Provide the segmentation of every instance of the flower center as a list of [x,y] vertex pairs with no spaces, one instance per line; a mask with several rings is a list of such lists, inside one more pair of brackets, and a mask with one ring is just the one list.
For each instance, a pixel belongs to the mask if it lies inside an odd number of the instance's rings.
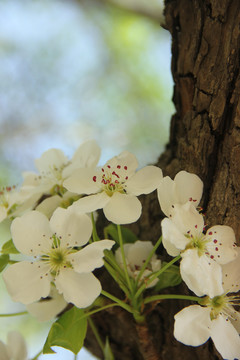
[[6,210],[9,206],[9,197],[12,192],[15,191],[16,187],[15,185],[13,186],[8,186],[4,187],[1,189],[0,190],[0,206],[2,206],[6,208]]
[[194,236],[187,233],[185,236],[188,238],[189,238],[189,243],[186,247],[186,251],[188,249],[197,249],[198,251],[198,255],[199,257],[207,253],[206,245],[209,243],[210,239],[209,241],[203,233],[202,233],[195,235]]
[[106,194],[111,197],[112,196],[114,192],[119,192],[123,194],[126,193],[125,187],[125,183],[128,179],[127,170],[128,169],[126,165],[118,165],[115,167],[110,166],[112,165],[106,164],[101,170],[101,175],[95,176],[94,175],[92,181],[97,182],[99,182],[102,191],[105,191]]
[[64,268],[72,268],[72,264],[71,263],[68,259],[68,255],[73,252],[72,248],[62,247],[60,243],[61,243],[60,239],[55,235],[53,235],[53,240],[52,249],[45,254],[46,255],[42,255],[41,260],[45,261],[49,266],[50,268],[50,273],[54,276],[58,275],[61,269]]
[[239,306],[240,304],[240,296],[238,295],[233,295],[227,296],[226,292],[225,294],[218,296],[213,297],[215,298],[209,298],[208,296],[203,298],[202,301],[201,305],[203,305],[211,308],[210,316],[211,320],[217,319],[216,318],[220,315],[224,315],[228,321],[228,319],[236,321],[237,319],[237,311],[235,311],[234,306]]

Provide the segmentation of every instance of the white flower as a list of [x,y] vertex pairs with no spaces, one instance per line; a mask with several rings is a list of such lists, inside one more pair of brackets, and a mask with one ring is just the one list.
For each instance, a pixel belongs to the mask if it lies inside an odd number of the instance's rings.
[[26,307],[29,313],[35,317],[41,322],[48,321],[52,319],[62,312],[66,307],[68,303],[66,302],[61,294],[59,294],[55,287],[52,284],[50,293],[47,298],[43,298],[36,302],[28,305],[26,305]]
[[78,248],[84,246],[88,241],[91,235],[92,229],[91,219],[85,214],[81,214],[71,209],[66,209],[58,208],[49,221],[45,215],[37,211],[32,211],[25,214],[20,218],[17,218],[12,222],[11,229],[13,241],[16,247],[22,254],[34,256],[35,261],[22,261],[9,266],[2,275],[8,290],[14,301],[18,301],[24,304],[29,304],[39,300],[48,296],[50,292],[50,286],[53,281],[59,293],[62,293],[65,300],[72,303],[81,308],[89,306],[101,292],[101,285],[99,281],[92,273],[93,269],[103,266],[103,250],[111,248],[114,242],[110,240],[104,240],[96,242],[86,246],[77,252]]
[[[127,269],[129,274],[132,278],[136,279],[149,254],[152,251],[153,247],[152,243],[149,241],[141,241],[139,240],[132,244],[124,244],[124,251],[126,259]],[[151,260],[144,271],[140,280],[141,281],[147,276],[157,271],[161,268],[161,261],[157,257],[155,253],[151,259]],[[115,254],[116,260],[123,269],[123,261],[120,247],[118,248]],[[159,281],[156,279],[148,285],[147,288],[154,286]]]
[[234,308],[235,305],[240,305],[240,300],[239,296],[230,294],[240,290],[240,266],[239,256],[232,262],[223,266],[223,284],[224,292],[219,296],[207,297],[202,300],[204,307],[197,305],[193,305],[185,308],[175,315],[174,335],[177,340],[187,345],[198,346],[204,343],[211,337],[214,343],[216,348],[224,359],[233,360],[240,359],[240,315]]
[[181,253],[182,259],[180,266],[181,275],[187,286],[199,296],[203,296],[207,293],[211,296],[216,293],[221,294],[223,290],[222,287],[222,276],[221,265],[232,261],[237,255],[234,232],[232,228],[228,226],[220,225],[212,226],[205,234],[204,229],[204,221],[203,217],[190,202],[183,205],[173,205],[171,214],[169,214],[170,218],[165,218],[162,222],[162,226],[163,244],[170,256],[176,256]]
[[7,338],[7,342],[6,346],[1,340],[0,343],[0,359],[3,360],[26,360],[27,358],[27,351],[26,344],[24,339],[20,333],[16,331],[12,331],[8,333]]
[[102,168],[80,169],[64,182],[64,186],[70,191],[80,194],[94,194],[77,200],[73,206],[78,206],[83,212],[90,212],[102,208],[107,219],[117,224],[125,224],[135,222],[140,217],[142,208],[137,196],[141,194],[148,194],[156,189],[162,177],[162,172],[160,168],[153,166],[147,166],[136,172],[138,163],[134,155],[124,150],[119,156],[114,157],[105,164]]
[[51,193],[53,194],[60,193],[64,193],[63,185],[63,181],[71,175],[76,170],[80,168],[93,167],[97,165],[100,155],[100,149],[95,141],[87,141],[79,146],[70,162],[61,150],[57,149],[50,149],[43,153],[41,157],[35,160],[35,164],[39,174],[31,172],[27,172],[23,174],[24,180],[22,187],[23,190],[27,189],[29,191],[41,194]]
[[174,180],[167,176],[162,179],[159,186],[157,190],[158,194],[158,198],[162,211],[168,218],[171,212],[172,205],[179,204],[184,204],[189,201],[197,208],[202,196],[203,187],[203,183],[200,178],[196,175],[185,171],[181,171],[175,176]]

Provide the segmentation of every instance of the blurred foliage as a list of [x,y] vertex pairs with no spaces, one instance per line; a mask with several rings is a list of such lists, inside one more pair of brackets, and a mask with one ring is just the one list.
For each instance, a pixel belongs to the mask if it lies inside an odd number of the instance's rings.
[[[51,147],[60,147],[69,154],[85,139],[95,138],[104,149],[104,157],[112,156],[125,149],[132,151],[138,156],[141,165],[156,161],[167,140],[170,116],[173,111],[171,100],[172,85],[170,71],[170,44],[169,35],[157,22],[113,6],[107,2],[92,1],[65,2],[58,0],[26,0],[22,3],[15,0],[0,1],[0,106],[2,110],[0,116],[1,130],[0,134],[1,174],[5,172],[10,163],[15,174],[10,181],[19,182],[21,170],[33,169],[33,159],[40,156],[43,151]],[[1,175],[0,179],[5,180],[5,176]]]

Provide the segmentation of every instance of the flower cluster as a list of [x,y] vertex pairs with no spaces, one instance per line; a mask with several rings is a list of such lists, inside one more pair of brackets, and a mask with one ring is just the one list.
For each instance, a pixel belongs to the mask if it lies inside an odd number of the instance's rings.
[[[80,145],[70,161],[59,149],[49,149],[35,162],[38,173],[28,172],[23,174],[23,184],[19,187],[5,187],[0,192],[0,222],[8,218],[11,223],[10,227],[12,239],[3,245],[0,260],[0,267],[7,290],[12,299],[25,305],[28,312],[42,322],[58,317],[51,329],[43,349],[44,353],[50,352],[53,345],[63,346],[77,354],[85,340],[87,323],[91,326],[90,315],[113,306],[119,306],[133,315],[136,322],[144,323],[148,304],[170,298],[193,300],[198,304],[189,306],[175,315],[174,337],[186,345],[199,346],[211,337],[219,353],[228,360],[240,359],[240,316],[234,306],[240,302],[236,294],[240,289],[239,249],[236,245],[234,232],[231,227],[224,225],[215,225],[207,229],[199,207],[204,185],[197,175],[180,171],[173,180],[162,175],[162,170],[156,166],[147,166],[139,170],[136,157],[127,150],[98,167],[100,149],[94,140]],[[147,240],[141,240],[128,229],[119,226],[135,222],[141,217],[142,205],[137,196],[151,193],[156,189],[161,210],[167,216],[161,221],[162,235],[154,244]],[[95,270],[103,265],[124,293],[124,301],[104,290]],[[162,289],[178,285],[182,280],[196,296],[160,293]],[[111,223],[104,230],[104,236],[100,240],[95,223],[97,209],[102,209],[107,220]],[[174,259],[167,263],[158,257],[160,243]],[[12,358],[7,346],[0,342],[5,360]],[[24,348],[22,358],[27,358]],[[70,336],[71,342],[65,339]]]

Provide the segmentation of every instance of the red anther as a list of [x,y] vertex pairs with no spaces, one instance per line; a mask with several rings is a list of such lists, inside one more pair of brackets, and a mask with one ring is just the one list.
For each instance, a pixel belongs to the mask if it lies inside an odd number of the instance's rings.
[[208,233],[210,234],[208,235],[212,235],[212,231]]
[[192,201],[193,200],[191,196],[189,199],[189,201]]
[[6,189],[8,192],[11,191],[12,188],[8,186],[7,185]]
[[115,183],[118,184],[120,182],[117,180],[115,180]]
[[209,257],[212,259],[214,259],[214,256],[212,255]]
[[199,225],[195,225],[196,230],[198,226]]
[[215,239],[212,241],[216,244],[217,243],[217,239]]
[[125,179],[126,181],[128,178],[128,176],[126,176]]
[[96,182],[96,176],[93,176],[93,181]]
[[124,166],[124,169],[127,170],[127,166]]
[[193,199],[193,202],[197,202],[197,200],[195,199]]
[[109,165],[106,166],[110,169],[112,167]]
[[103,171],[101,172],[104,172],[104,168],[100,169]]
[[117,168],[120,169],[122,167],[119,165],[117,165]]
[[219,250],[217,246],[215,249],[217,252]]

